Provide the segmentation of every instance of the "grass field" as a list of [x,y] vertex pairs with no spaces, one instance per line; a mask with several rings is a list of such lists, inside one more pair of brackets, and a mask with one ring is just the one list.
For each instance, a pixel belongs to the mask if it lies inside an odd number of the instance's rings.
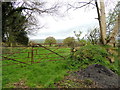
[[[9,57],[19,61],[25,62],[30,65],[28,65],[21,63],[15,65],[3,66],[2,69],[2,81],[3,88],[43,88],[51,88],[58,87],[53,83],[56,83],[60,81],[62,85],[66,85],[66,83],[61,81],[62,79],[63,81],[65,76],[68,77],[68,71],[74,71],[85,68],[86,67],[91,64],[101,64],[107,67],[112,70],[117,74],[120,75],[119,66],[119,61],[120,57],[116,55],[112,55],[115,57],[115,62],[113,63],[109,63],[104,60],[105,57],[104,56],[101,58],[100,59],[101,61],[103,58],[103,62],[99,61],[99,58],[102,54],[100,53],[103,53],[103,49],[101,49],[94,45],[92,48],[95,48],[91,50],[91,46],[87,46],[83,47],[83,51],[81,50],[78,52],[84,52],[84,50],[86,50],[88,51],[83,54],[81,54],[81,56],[88,55],[90,56],[92,54],[91,51],[97,53],[99,57],[96,58],[94,58],[96,56],[92,55],[93,57],[88,59],[83,59],[80,61],[75,60],[77,59],[71,60],[70,57],[70,48],[60,47],[62,48],[57,49],[57,47],[47,47],[51,50],[56,52],[62,56],[63,56],[67,59],[64,59],[57,55],[52,53],[53,54],[50,54],[51,52],[43,48],[37,47],[33,48],[34,50],[34,62],[39,62],[40,60],[40,63],[32,63],[31,65],[31,58],[26,58],[28,57],[28,53],[27,52],[31,52],[32,49],[29,47],[13,48],[3,48],[3,56]],[[3,58],[3,65],[11,64],[17,62],[10,60],[4,60]],[[25,52],[27,53],[4,54],[7,53],[12,53],[14,52]],[[76,82],[72,83],[74,89],[74,85],[75,83],[76,86]],[[117,51],[120,52],[120,49],[116,48]],[[56,61],[49,61],[51,60],[58,60]],[[37,52],[36,54],[36,50],[37,48]],[[70,85],[68,82],[68,86]],[[103,47],[101,48],[106,48],[104,47]],[[30,54],[29,57],[31,57]],[[93,60],[92,60],[93,58],[95,59]],[[97,62],[97,63],[95,62],[96,60]]]
[[[20,48],[16,47],[12,49],[11,48],[7,48],[3,49],[3,56],[4,56],[14,59],[18,61],[27,62],[29,64],[31,64],[31,55],[32,49],[31,47],[25,47],[27,48],[23,47],[18,47]],[[43,48],[38,47],[34,47],[36,48],[33,48],[34,49],[33,54],[34,54],[33,57],[33,61],[36,62],[40,62],[44,61],[53,60],[64,59],[55,54],[50,51]],[[60,55],[64,57],[68,56],[70,52],[70,49],[68,48],[62,48],[58,49],[60,48],[57,49],[57,47],[47,47],[51,50],[54,51]],[[5,65],[7,64],[11,64],[16,61],[6,60],[1,64]],[[28,56],[28,52],[30,52],[29,54]],[[37,53],[36,51],[37,49]],[[13,53],[15,54],[12,54]]]
[[[2,71],[2,87],[5,88],[15,87],[18,88],[25,87],[34,88],[32,87],[41,88],[54,87],[54,83],[64,78],[64,76],[68,75],[67,72],[69,70],[67,64],[66,60],[58,60],[62,58],[54,54],[48,54],[46,53],[50,53],[50,51],[37,47],[39,48],[33,48],[38,50],[37,55],[34,56],[34,62],[38,61],[39,58],[41,62],[42,63],[35,63],[31,65],[26,65],[21,63],[14,65],[4,66]],[[28,55],[28,53],[16,53],[12,55],[8,54],[4,54],[6,53],[15,52],[30,52],[31,50],[31,48],[13,48],[15,49],[8,48],[4,48],[3,51],[3,56],[6,56],[13,59],[17,58],[19,58],[15,60],[30,63],[31,59],[30,58],[26,58]],[[63,48],[57,49],[54,47],[50,48],[49,49],[53,50],[63,56],[66,57],[70,54],[70,49],[68,48]],[[4,60],[3,58],[3,65],[9,64],[11,63],[15,63],[15,61],[9,60]],[[59,61],[47,61],[49,60],[53,60],[55,59]],[[48,55],[38,55],[40,54],[46,54]],[[46,59],[42,59],[46,57],[48,58]],[[24,60],[21,58],[25,58]],[[35,51],[34,54],[36,53]],[[54,58],[55,57],[57,58]]]

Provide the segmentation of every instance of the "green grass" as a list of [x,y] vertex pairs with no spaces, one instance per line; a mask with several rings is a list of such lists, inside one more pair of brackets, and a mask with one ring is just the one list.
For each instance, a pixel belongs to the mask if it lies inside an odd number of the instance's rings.
[[[60,57],[54,54],[49,54],[48,56],[47,54],[48,59],[40,59],[41,63],[37,63],[30,65],[21,64],[21,63],[14,65],[4,66],[2,71],[2,82],[3,88],[6,88],[15,87],[14,83],[20,82],[21,80],[25,82],[25,85],[31,88],[37,87],[40,88],[54,87],[54,83],[59,81],[60,80],[64,78],[64,76],[68,75],[67,72],[69,70],[67,65],[67,61],[65,60],[58,60],[61,59]],[[4,56],[8,56],[10,58],[24,58],[28,55],[27,53],[23,53],[19,54],[17,53],[13,55],[10,56],[3,53]],[[67,57],[69,54],[69,48],[61,48],[55,51],[57,52],[61,52],[60,54],[63,56]],[[38,54],[44,54],[50,53],[49,51],[42,48],[33,48],[38,50]],[[12,52],[21,51],[22,49],[22,52],[28,52],[32,49],[28,48],[24,49],[20,48],[14,48]],[[10,60],[3,60],[3,65],[15,63],[17,62]],[[35,62],[40,60],[36,60],[38,59],[46,57],[45,55],[35,55],[34,60]],[[28,58],[24,59],[16,59],[19,61],[30,61],[30,59]],[[57,48],[53,47],[52,46],[51,50],[55,50]],[[59,61],[50,61],[48,60],[53,60],[56,59]],[[7,52],[10,51],[7,47]],[[58,57],[56,58],[49,58],[50,57]],[[48,62],[45,62],[46,61]]]
[[[4,56],[14,59],[18,61],[27,62],[29,65],[31,62],[32,58],[31,57],[31,53],[29,53],[29,58],[27,58],[28,56],[28,52],[32,52],[32,49],[28,47],[29,48],[13,48],[11,51],[11,48],[7,48],[2,50],[4,51],[3,55]],[[62,58],[55,54],[43,48],[37,47],[35,47],[33,53],[34,54],[33,58],[34,62],[39,62],[51,60],[62,59]],[[67,57],[69,55],[70,51],[70,49],[68,48],[63,48],[57,49],[57,47],[50,47],[49,49],[54,51],[55,49],[55,52],[60,54],[62,56]],[[3,65],[6,65],[6,63],[11,63],[15,61],[7,60],[3,62]],[[27,52],[25,53],[15,53],[16,52]],[[4,54],[5,53],[14,53],[16,54]],[[36,52],[37,49],[37,54]],[[53,54],[48,54],[51,53]]]
[[[54,83],[58,82],[63,79],[65,78],[63,77],[68,75],[67,71],[75,71],[77,70],[86,68],[88,65],[93,64],[101,64],[109,68],[115,72],[116,73],[120,75],[119,66],[119,61],[120,57],[119,57],[115,55],[115,62],[113,63],[109,63],[108,61],[104,61],[106,60],[107,53],[105,49],[103,49],[107,47],[94,46],[89,46],[81,47],[80,51],[76,52],[76,56],[79,55],[79,57],[77,57],[73,60],[70,59],[72,58],[68,58],[66,57],[70,57],[70,48],[65,48],[55,49],[58,47],[48,47],[49,49],[54,51],[67,58],[64,60],[60,60],[58,59],[63,59],[57,55],[53,54],[48,54],[52,52],[48,51],[43,48],[36,47],[33,49],[37,49],[38,53],[36,55],[36,51],[34,51],[34,62],[36,62],[40,61],[42,63],[35,63],[31,65],[27,65],[19,63],[19,64],[14,65],[4,66],[2,72],[2,81],[3,88],[6,88],[17,87],[13,84],[20,82],[20,81],[24,81],[25,82],[24,85],[29,87],[30,88],[55,88]],[[15,49],[7,48],[3,48],[4,51],[3,55],[13,59],[18,58],[22,58],[20,59],[15,59],[21,61],[29,63],[27,64],[32,64],[28,61],[31,61],[31,58],[25,58],[28,57],[28,53],[20,53],[22,54],[16,53],[13,55],[4,54],[4,53],[13,52],[31,52],[31,48],[13,48]],[[3,60],[3,65],[11,64],[17,62],[10,60]],[[48,61],[50,60],[54,60],[54,59],[59,61]],[[120,52],[120,49],[117,48],[118,52]],[[48,55],[40,55],[42,54],[46,54]]]
[[21,65],[17,66],[11,66],[13,65],[6,67],[4,67],[3,70],[3,78],[2,76],[3,80],[3,87],[5,87],[9,85],[11,86],[9,86],[10,88],[13,84],[13,83],[21,81],[19,80],[24,80],[26,85],[30,87],[35,87],[40,86],[44,88],[45,87],[54,87],[54,83],[58,81],[59,80],[63,79],[64,76],[67,75],[66,70],[67,72],[67,67],[65,63],[65,61],[54,61],[50,62],[46,62],[35,64],[34,64],[30,66],[22,67],[21,69]]

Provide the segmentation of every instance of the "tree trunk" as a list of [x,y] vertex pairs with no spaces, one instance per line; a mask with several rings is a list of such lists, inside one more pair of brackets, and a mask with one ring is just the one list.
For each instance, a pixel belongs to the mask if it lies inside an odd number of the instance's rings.
[[106,39],[105,41],[106,37],[106,26],[105,13],[104,0],[100,0],[100,8],[101,8],[100,10],[98,4],[97,0],[95,0],[95,2],[97,10],[99,23],[100,31],[100,42],[105,45],[106,43]]
[[102,44],[104,44],[105,46],[106,42],[106,22],[105,11],[104,0],[100,0],[100,15],[101,13],[100,19],[100,23],[101,27],[100,28],[101,34],[101,38]]
[[118,34],[118,30],[120,30],[120,12],[118,16],[116,19],[115,25],[107,41],[107,45],[109,45],[114,46],[116,43],[116,37]]

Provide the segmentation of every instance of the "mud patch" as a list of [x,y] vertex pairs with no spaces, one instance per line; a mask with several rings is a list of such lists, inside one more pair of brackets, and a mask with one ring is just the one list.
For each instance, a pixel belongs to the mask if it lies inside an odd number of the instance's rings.
[[27,87],[24,80],[20,80],[20,81],[13,84],[14,87],[17,88],[29,88],[28,85]]
[[118,80],[119,82],[120,78],[120,77],[112,71],[109,69],[99,64],[93,64],[95,65],[88,66],[86,69],[78,71],[73,73],[72,75],[76,75],[78,79],[82,80],[89,79],[93,80],[94,81],[99,84],[102,88],[120,88]]
[[55,86],[58,88],[100,88],[100,86],[95,82],[89,79],[85,79],[83,80],[79,79],[75,76],[71,75],[65,77],[63,77],[65,78],[57,83],[55,83]]

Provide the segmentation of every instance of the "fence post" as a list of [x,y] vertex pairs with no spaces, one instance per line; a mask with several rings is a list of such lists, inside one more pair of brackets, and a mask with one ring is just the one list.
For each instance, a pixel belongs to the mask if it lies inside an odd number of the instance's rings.
[[36,56],[37,54],[37,48],[36,50]]
[[28,54],[28,59],[30,56],[29,55],[29,51]]
[[31,64],[34,63],[34,55],[33,48],[32,46],[31,57]]

